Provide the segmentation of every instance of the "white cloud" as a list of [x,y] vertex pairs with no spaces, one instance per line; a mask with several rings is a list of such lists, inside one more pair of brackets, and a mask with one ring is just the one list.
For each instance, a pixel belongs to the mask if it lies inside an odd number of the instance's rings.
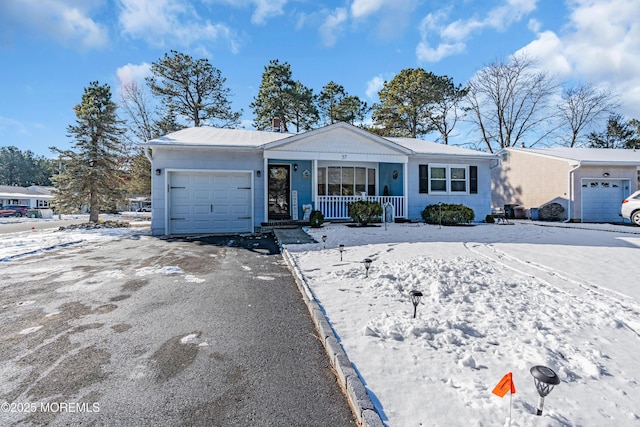
[[569,22],[560,33],[545,31],[537,33],[537,38],[519,51],[538,58],[546,69],[557,73],[564,77],[588,82],[595,85],[605,85],[620,93],[625,115],[629,117],[640,117],[640,19],[640,2],[636,0],[576,0],[569,5],[572,7]]
[[161,47],[168,45],[188,46],[200,41],[212,41],[220,39],[229,39],[232,51],[237,51],[237,41],[232,40],[232,31],[225,24],[213,24],[208,21],[203,21],[191,5],[179,0],[119,0],[120,11],[119,20],[123,33],[133,38],[143,39],[151,45]]
[[426,41],[421,41],[416,48],[416,54],[419,61],[433,62],[437,62],[444,58],[464,51],[466,46],[464,43],[440,43],[436,48],[432,48]]
[[283,14],[283,9],[287,2],[287,0],[252,0],[256,7],[251,19],[252,23],[259,24],[265,23],[267,19],[276,16]]
[[561,78],[568,78],[573,72],[573,66],[561,52],[562,46],[562,41],[553,31],[545,31],[538,34],[538,38],[523,48],[518,50],[515,55],[522,54],[529,58],[536,60],[540,67],[551,74],[556,75]]
[[385,80],[382,76],[376,76],[367,82],[366,94],[368,98],[374,100],[378,98],[378,92],[383,88]]
[[150,69],[151,65],[145,62],[137,65],[130,63],[118,68],[116,72],[118,78],[121,86],[130,83],[134,81],[139,82],[143,81],[145,77],[152,75]]
[[15,119],[0,116],[0,130],[7,131],[13,131],[17,134],[22,135],[31,135],[26,124],[22,122]]
[[13,0],[0,2],[0,21],[5,25],[16,25],[30,27],[29,32],[36,30],[60,42],[87,49],[104,47],[108,42],[108,31],[106,27],[100,24],[90,17],[90,13],[95,6],[95,1],[61,0]]
[[270,18],[284,14],[284,6],[287,4],[288,0],[202,0],[206,3],[223,3],[233,7],[243,8],[252,7],[256,7],[251,17],[251,22],[254,24],[263,24]]
[[351,13],[354,18],[358,18],[372,14],[378,11],[384,4],[384,0],[354,0],[351,6]]
[[325,46],[331,46],[335,45],[337,38],[337,33],[342,32],[342,26],[347,19],[347,10],[344,8],[337,8],[332,12],[330,12],[319,29],[321,37]]
[[[488,28],[498,31],[506,31],[512,24],[521,20],[535,9],[538,0],[508,0],[505,4],[491,9],[482,17],[474,17],[467,19],[459,19],[450,23],[446,23],[451,12],[451,8],[443,9],[427,15],[422,21],[420,27],[422,38],[416,49],[416,53],[419,61],[436,62],[448,56],[463,52],[466,47],[466,41],[474,34]],[[437,43],[432,43],[429,39],[435,39]]]

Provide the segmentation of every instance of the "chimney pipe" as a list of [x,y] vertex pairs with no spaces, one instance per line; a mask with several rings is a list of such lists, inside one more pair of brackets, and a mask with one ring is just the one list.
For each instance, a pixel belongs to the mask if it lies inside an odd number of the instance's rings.
[[281,119],[278,117],[274,117],[272,120],[272,131],[275,132],[281,132]]

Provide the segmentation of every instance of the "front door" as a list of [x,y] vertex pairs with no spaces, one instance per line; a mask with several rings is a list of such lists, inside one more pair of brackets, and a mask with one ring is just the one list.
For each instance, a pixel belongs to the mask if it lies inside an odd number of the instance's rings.
[[268,170],[268,215],[269,219],[290,219],[290,165],[269,165]]

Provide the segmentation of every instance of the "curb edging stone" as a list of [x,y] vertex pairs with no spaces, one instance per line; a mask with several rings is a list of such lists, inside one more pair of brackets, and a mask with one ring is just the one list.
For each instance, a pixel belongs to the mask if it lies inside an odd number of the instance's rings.
[[292,274],[305,302],[325,350],[334,369],[338,380],[344,389],[350,404],[359,423],[364,427],[384,427],[384,423],[375,408],[358,373],[354,368],[331,327],[299,269],[287,249],[281,246],[281,252]]

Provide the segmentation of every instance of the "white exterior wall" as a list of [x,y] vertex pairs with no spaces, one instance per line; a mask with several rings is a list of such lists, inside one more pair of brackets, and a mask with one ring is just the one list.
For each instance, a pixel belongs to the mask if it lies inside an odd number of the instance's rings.
[[[228,150],[187,147],[177,149],[173,148],[154,146],[152,157],[152,198],[153,214],[151,226],[151,230],[154,235],[161,235],[166,234],[165,230],[167,202],[166,198],[168,193],[167,170],[197,170],[236,171],[253,170],[254,176],[254,227],[259,227],[264,220],[264,195],[265,175],[263,170],[263,158],[261,150],[253,149],[238,149]],[[261,171],[261,178],[254,174],[259,170]],[[156,169],[161,169],[161,175],[156,175]]]
[[[461,204],[470,208],[474,211],[476,221],[483,221],[487,214],[491,214],[491,184],[490,163],[496,160],[463,159],[443,156],[441,157],[410,157],[408,165],[408,214],[407,218],[413,221],[422,221],[422,212],[427,205],[436,204],[440,202],[450,204]],[[478,174],[478,194],[463,194],[419,193],[419,166],[428,164],[477,166]]]

